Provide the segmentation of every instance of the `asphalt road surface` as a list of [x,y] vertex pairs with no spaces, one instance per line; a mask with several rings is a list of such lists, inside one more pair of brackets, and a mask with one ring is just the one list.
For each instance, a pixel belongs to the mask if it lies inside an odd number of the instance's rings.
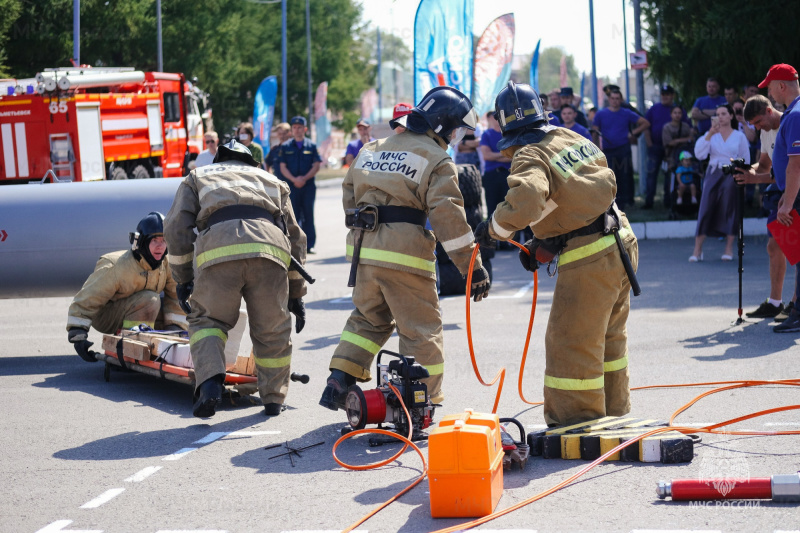
[[[0,300],[0,402],[3,406],[0,444],[0,532],[232,532],[330,531],[344,529],[419,477],[421,459],[409,449],[397,462],[373,471],[351,471],[338,466],[331,453],[346,417],[318,406],[330,358],[351,308],[339,187],[320,187],[317,199],[318,254],[309,256],[308,268],[317,279],[306,299],[308,314],[306,329],[294,338],[293,370],[311,375],[310,384],[291,383],[286,412],[267,419],[255,396],[224,405],[211,420],[192,418],[190,387],[136,373],[112,372],[110,383],[103,380],[103,363],[87,364],[75,354],[66,339],[65,323],[70,298]],[[767,319],[737,326],[738,277],[736,263],[721,263],[722,242],[708,240],[703,263],[689,264],[690,240],[641,241],[639,277],[644,294],[634,299],[628,324],[631,386],[737,380],[798,378],[800,334],[774,334]],[[482,526],[479,530],[516,531],[800,531],[799,505],[754,501],[702,505],[658,500],[655,490],[657,481],[713,475],[761,477],[796,472],[800,461],[800,436],[743,436],[704,435],[691,463],[674,465],[606,462],[562,490]],[[530,430],[543,428],[542,408],[528,406],[518,397],[517,382],[532,298],[532,282],[513,252],[499,252],[494,261],[495,280],[489,298],[472,306],[473,332],[479,367],[487,381],[503,366],[508,371],[498,414],[517,417]],[[447,360],[444,389],[446,399],[435,419],[470,408],[490,413],[497,389],[479,384],[469,360],[464,297],[452,297],[441,300]],[[798,388],[773,385],[725,392],[708,397],[677,418],[677,424],[707,425],[773,407],[800,404]],[[431,531],[464,523],[465,519],[431,519],[427,479],[362,525],[358,531]],[[523,472],[506,473],[498,511],[525,500],[557,484],[587,465],[586,461],[532,458]],[[544,362],[544,334],[555,280],[541,271],[533,334],[522,388],[528,401],[541,400]],[[664,419],[708,387],[634,390],[632,416]],[[754,308],[768,295],[767,260],[762,239],[747,239],[744,286],[745,310]],[[339,458],[362,465],[391,456],[400,446],[369,447],[365,436],[341,444]],[[800,430],[798,410],[743,421],[733,428],[764,431]],[[264,448],[287,443],[296,447],[324,442],[294,458],[272,457],[286,448]],[[90,337],[99,349],[101,336],[93,331]],[[397,350],[396,335],[385,347]],[[790,278],[783,295],[791,293]]]

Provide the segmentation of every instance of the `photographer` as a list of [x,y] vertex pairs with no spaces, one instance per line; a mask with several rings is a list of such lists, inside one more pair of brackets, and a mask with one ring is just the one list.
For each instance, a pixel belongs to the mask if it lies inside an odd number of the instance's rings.
[[[769,211],[767,224],[777,218],[777,204],[780,194],[772,175],[772,154],[782,114],[773,108],[769,100],[760,94],[749,99],[745,105],[743,115],[744,119],[754,127],[760,130],[761,150],[759,161],[749,169],[737,169],[734,176],[738,185],[757,184],[771,184],[762,195],[762,206]],[[748,318],[778,318],[784,311],[782,300],[782,291],[786,269],[786,258],[771,234],[767,229],[768,236],[767,251],[769,259],[770,295],[756,310],[746,313]]]
[[725,250],[721,257],[722,261],[733,261],[733,246],[736,234],[737,207],[736,196],[736,182],[731,176],[724,173],[722,169],[736,159],[742,159],[746,165],[750,163],[749,147],[745,135],[738,130],[738,125],[732,108],[728,103],[717,108],[715,117],[709,130],[696,141],[695,154],[698,160],[711,156],[703,181],[702,194],[698,216],[695,243],[693,254],[689,258],[689,262],[703,261],[703,244],[706,236],[726,236]]
[[[800,190],[800,156],[800,129],[800,107],[796,106],[800,98],[800,86],[797,72],[792,66],[785,64],[778,64],[771,67],[765,79],[759,84],[759,88],[767,87],[769,96],[778,104],[786,106],[786,111],[781,120],[773,152],[773,171],[778,188],[783,192],[778,204],[776,219],[785,226],[790,226],[792,222],[791,209],[800,209],[798,194]],[[795,305],[788,317],[783,323],[775,327],[773,331],[780,333],[800,331],[800,313]],[[800,262],[796,266],[795,292],[794,299],[796,305],[800,284]]]

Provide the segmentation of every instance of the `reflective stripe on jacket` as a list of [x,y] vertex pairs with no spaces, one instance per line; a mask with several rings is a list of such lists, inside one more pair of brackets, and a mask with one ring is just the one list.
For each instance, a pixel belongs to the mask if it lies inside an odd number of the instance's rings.
[[109,302],[125,299],[136,293],[146,290],[158,293],[164,292],[163,308],[166,324],[173,324],[186,327],[186,318],[177,301],[176,284],[171,274],[166,256],[157,270],[152,270],[144,258],[136,260],[131,250],[107,253],[98,260],[95,269],[71,303],[68,314],[67,329],[76,327],[88,330],[99,310]]
[[[234,160],[193,169],[177,190],[172,207],[165,218],[164,233],[169,249],[170,262],[176,281],[184,283],[194,279],[193,268],[202,269],[222,262],[262,256],[281,265],[288,270],[291,254],[304,264],[306,251],[306,237],[296,222],[289,197],[289,188],[287,184],[264,170]],[[231,205],[255,206],[266,210],[277,219],[285,219],[288,236],[277,226],[266,219],[232,219],[208,226],[209,216],[219,209]],[[304,282],[296,271],[289,271],[290,296],[294,298],[305,294]]]
[[[437,237],[462,274],[467,275],[470,256],[475,245],[472,229],[467,223],[455,165],[445,151],[446,145],[431,132],[420,134],[407,131],[400,134],[368,143],[361,150],[351,166],[343,183],[343,208],[348,209],[369,205],[409,207],[427,212],[432,231],[416,224],[404,223],[379,224],[377,231],[364,231],[359,263],[400,270],[435,279],[435,246]],[[354,230],[347,237],[347,259],[352,260]],[[478,269],[481,265],[478,255],[474,268]]]

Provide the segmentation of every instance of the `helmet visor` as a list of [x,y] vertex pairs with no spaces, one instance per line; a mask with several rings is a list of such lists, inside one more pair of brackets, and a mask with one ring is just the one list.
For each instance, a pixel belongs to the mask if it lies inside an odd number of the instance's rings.
[[452,131],[450,140],[449,145],[454,148],[459,144],[464,137],[467,131],[467,127],[459,127]]

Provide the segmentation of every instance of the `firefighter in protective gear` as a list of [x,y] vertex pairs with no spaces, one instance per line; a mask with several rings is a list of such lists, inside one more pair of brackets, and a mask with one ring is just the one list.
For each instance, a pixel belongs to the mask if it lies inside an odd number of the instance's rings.
[[[67,323],[68,337],[80,357],[88,362],[97,361],[88,348],[94,344],[87,340],[89,328],[93,327],[98,331],[111,334],[143,324],[153,328],[167,327],[182,330],[187,327],[186,316],[182,313],[177,301],[176,284],[172,277],[165,257],[167,250],[163,235],[163,214],[152,211],[138,223],[135,233],[130,234],[131,249],[105,254],[98,261],[94,271],[74,298],[69,310]],[[161,295],[163,291],[165,296],[162,302]]]
[[[467,222],[457,178],[456,166],[445,151],[449,142],[458,142],[467,129],[475,130],[477,115],[467,97],[451,87],[436,87],[427,94],[411,113],[393,120],[391,125],[405,127],[406,131],[365,145],[349,169],[343,184],[343,204],[350,233],[347,238],[347,256],[351,263],[351,281],[354,285],[353,300],[356,307],[347,322],[329,366],[331,373],[319,404],[333,410],[343,407],[347,389],[357,381],[369,381],[373,358],[397,327],[400,353],[413,357],[428,370],[430,377],[423,380],[434,403],[443,401],[442,384],[444,364],[442,324],[436,287],[434,250],[437,238],[462,273],[467,275],[471,254],[475,246],[471,228]],[[489,278],[478,257],[475,262],[471,294],[477,302],[488,294]],[[434,231],[424,228],[428,219]]]
[[[638,262],[638,244],[625,215],[615,209],[616,182],[603,154],[591,141],[567,129],[550,126],[537,93],[530,86],[511,82],[496,97],[495,112],[504,135],[497,145],[512,161],[508,194],[486,224],[490,237],[507,241],[518,230],[530,225],[535,237],[525,245],[545,264],[556,254],[558,275],[546,335],[546,361],[544,391],[544,417],[548,425],[568,425],[605,416],[622,416],[630,411],[626,323],[629,312],[631,283],[623,266],[623,249],[636,269]],[[604,233],[608,219],[616,219],[621,245],[617,245],[614,235]],[[528,264],[534,270],[538,263]]]
[[170,265],[184,295],[191,294],[186,303],[191,310],[188,317],[190,342],[196,380],[194,416],[211,417],[220,401],[226,368],[224,350],[228,332],[237,322],[242,297],[246,302],[257,372],[259,394],[268,417],[281,413],[290,380],[291,340],[290,308],[297,312],[299,329],[305,285],[297,271],[288,269],[293,255],[301,264],[305,262],[306,236],[297,225],[289,198],[289,187],[273,175],[259,168],[246,147],[235,141],[219,147],[214,164],[192,170],[179,187],[165,223],[165,236],[170,247]]

